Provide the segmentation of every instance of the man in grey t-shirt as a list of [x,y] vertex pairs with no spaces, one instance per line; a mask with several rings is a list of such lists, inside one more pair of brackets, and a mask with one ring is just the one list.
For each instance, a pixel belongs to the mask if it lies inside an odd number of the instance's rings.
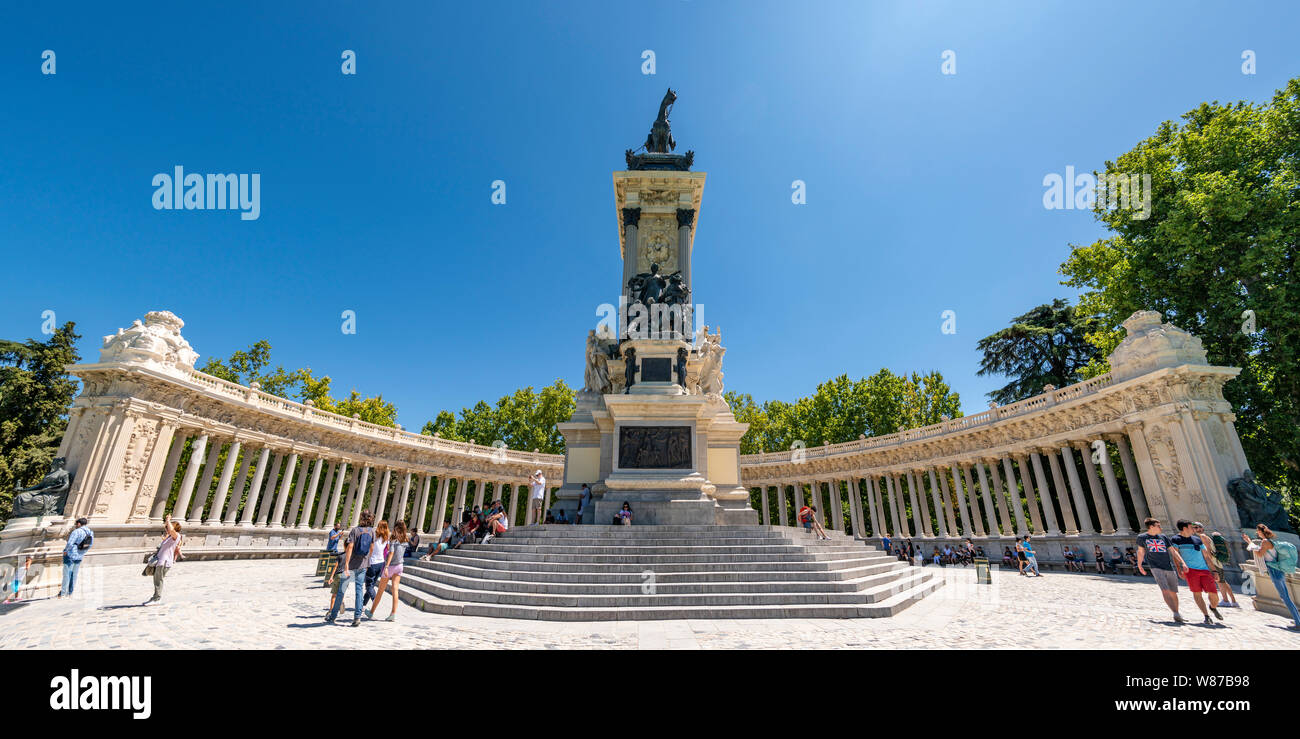
[[375,542],[375,532],[372,526],[374,520],[372,511],[361,511],[359,525],[350,530],[347,536],[342,561],[343,572],[338,594],[325,620],[333,624],[341,608],[347,589],[350,583],[355,589],[354,617],[351,626],[359,626],[364,604],[365,584],[370,552]]

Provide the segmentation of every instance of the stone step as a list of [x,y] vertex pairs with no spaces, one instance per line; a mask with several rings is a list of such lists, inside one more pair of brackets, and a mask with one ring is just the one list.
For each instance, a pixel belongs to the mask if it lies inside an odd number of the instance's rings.
[[582,622],[587,621],[766,618],[840,618],[887,617],[895,615],[941,586],[943,581],[937,577],[922,575],[902,584],[888,597],[873,603],[851,604],[747,605],[654,606],[646,605],[624,608],[600,607],[537,607],[460,601],[447,599],[432,593],[403,589],[400,598],[414,607],[430,612],[455,615]]
[[841,547],[868,548],[860,544],[856,544],[846,541],[823,541],[805,542],[786,537],[663,537],[622,540],[612,537],[543,537],[497,536],[490,543],[514,546],[563,546],[567,547],[614,546],[644,547],[717,546],[760,546]]
[[778,554],[796,554],[805,553],[817,555],[842,554],[849,555],[867,551],[863,547],[833,546],[807,547],[791,543],[768,543],[760,545],[723,545],[701,544],[656,545],[625,544],[542,545],[524,544],[501,540],[493,540],[485,544],[464,544],[461,549],[485,550],[531,554],[605,555],[616,554],[628,556],[690,554],[720,555],[769,553]]
[[471,603],[489,603],[507,606],[529,606],[541,608],[625,608],[715,606],[778,606],[871,604],[883,600],[910,587],[911,583],[929,577],[928,573],[904,572],[890,573],[884,582],[876,581],[855,592],[751,592],[719,593],[582,595],[576,594],[554,594],[539,592],[513,592],[486,590],[476,587],[460,587],[428,579],[421,574],[404,575],[402,584],[405,589],[427,593],[443,599]]
[[[719,565],[760,562],[820,562],[837,560],[857,555],[838,553],[826,553],[802,551],[766,551],[760,550],[741,553],[709,553],[701,549],[688,552],[664,554],[579,554],[527,552],[511,551],[490,545],[465,545],[453,551],[439,556],[456,556],[463,553],[480,558],[501,561],[562,563],[581,564],[634,564],[652,568],[664,564],[701,563]],[[875,559],[887,558],[881,554],[876,554]]]
[[[431,562],[406,562],[406,569],[448,572],[467,577],[537,583],[644,583],[644,569],[633,566],[598,566],[580,569],[565,565],[560,565],[574,571],[551,569],[506,569],[497,562],[489,560],[475,560],[475,564],[440,556]],[[880,561],[862,559],[848,561],[848,568],[822,570],[768,569],[758,568],[751,570],[704,568],[693,568],[687,565],[673,566],[672,571],[654,570],[656,580],[661,583],[680,582],[764,582],[781,581],[832,582],[846,580],[877,572],[906,569],[907,564],[892,560]]]
[[[653,578],[653,589],[657,595],[727,594],[750,593],[852,593],[899,579],[907,571],[894,568],[864,568],[852,571],[853,577],[834,581],[812,580],[696,580],[680,577],[669,579]],[[645,595],[648,579],[607,582],[564,582],[553,580],[544,583],[497,578],[489,571],[478,570],[466,575],[444,568],[420,570],[413,574],[422,579],[464,589],[514,593],[529,593],[549,595],[593,595],[600,596],[623,595],[628,596]]]
[[[870,564],[896,563],[903,566],[907,565],[891,557],[869,554],[850,558],[823,560],[799,560],[775,561],[761,558],[751,562],[728,562],[726,568],[720,568],[716,562],[686,561],[656,563],[653,569],[656,574],[677,573],[707,569],[718,572],[750,572],[776,570],[798,573],[824,573]],[[446,561],[477,568],[507,569],[514,572],[561,573],[633,573],[639,575],[649,568],[643,563],[551,562],[525,559],[486,558],[459,549],[434,557],[433,563]]]

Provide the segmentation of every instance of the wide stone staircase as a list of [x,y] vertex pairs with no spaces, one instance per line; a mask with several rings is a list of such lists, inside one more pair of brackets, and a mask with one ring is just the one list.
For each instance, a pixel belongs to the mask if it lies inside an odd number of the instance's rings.
[[840,618],[893,616],[943,584],[930,570],[918,570],[842,533],[830,532],[831,542],[786,526],[611,526],[537,525],[516,528],[486,544],[468,544],[428,561],[407,559],[401,583],[401,600],[423,610],[445,614],[570,621],[739,618]]

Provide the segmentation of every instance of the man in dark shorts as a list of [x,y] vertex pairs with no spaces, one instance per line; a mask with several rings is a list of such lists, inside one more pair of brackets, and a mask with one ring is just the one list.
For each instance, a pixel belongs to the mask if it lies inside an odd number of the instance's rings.
[[[1221,621],[1223,617],[1218,610],[1218,586],[1206,557],[1213,558],[1213,548],[1207,537],[1203,538],[1194,532],[1192,522],[1180,519],[1176,524],[1180,533],[1171,539],[1187,566],[1184,576],[1197,604],[1203,615],[1205,624],[1213,625],[1210,612]],[[1206,599],[1209,598],[1208,613]]]
[[1138,571],[1144,575],[1148,574],[1144,566],[1149,567],[1167,605],[1173,613],[1175,622],[1184,624],[1185,620],[1179,612],[1177,590],[1178,575],[1175,571],[1181,572],[1187,569],[1179,551],[1170,538],[1161,532],[1162,526],[1156,518],[1146,518],[1143,523],[1147,533],[1137,536],[1138,554]]

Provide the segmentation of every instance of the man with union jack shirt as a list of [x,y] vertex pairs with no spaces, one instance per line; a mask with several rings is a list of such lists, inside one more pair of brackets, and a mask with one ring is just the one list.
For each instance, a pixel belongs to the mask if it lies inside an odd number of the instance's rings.
[[1143,522],[1147,532],[1137,537],[1138,550],[1137,559],[1137,568],[1143,575],[1147,574],[1145,567],[1150,569],[1164,600],[1173,613],[1175,622],[1184,624],[1185,620],[1180,614],[1177,591],[1178,576],[1188,569],[1178,549],[1169,537],[1161,532],[1161,524],[1158,519],[1148,518]]

